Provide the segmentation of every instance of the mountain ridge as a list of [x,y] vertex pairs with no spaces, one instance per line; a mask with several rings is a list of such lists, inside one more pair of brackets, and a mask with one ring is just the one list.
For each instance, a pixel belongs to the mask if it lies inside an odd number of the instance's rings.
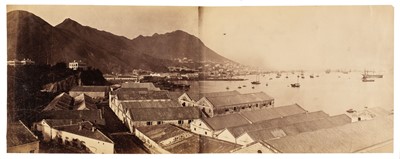
[[130,39],[124,36],[119,36],[107,31],[102,31],[89,26],[85,26],[74,20],[68,18],[54,27],[41,18],[29,12],[20,10],[18,11],[12,11],[7,13],[7,40],[8,44],[7,48],[8,60],[26,58],[30,58],[38,63],[54,64],[58,62],[67,62],[75,60],[81,60],[88,63],[91,66],[98,68],[104,72],[129,72],[135,69],[143,69],[155,71],[166,71],[168,66],[173,65],[180,65],[173,60],[179,58],[189,58],[195,62],[190,66],[196,67],[201,66],[201,62],[210,61],[219,63],[234,62],[216,53],[210,49],[197,37],[181,30],[174,31],[163,34],[154,33],[153,36],[144,36],[140,35],[136,38]]

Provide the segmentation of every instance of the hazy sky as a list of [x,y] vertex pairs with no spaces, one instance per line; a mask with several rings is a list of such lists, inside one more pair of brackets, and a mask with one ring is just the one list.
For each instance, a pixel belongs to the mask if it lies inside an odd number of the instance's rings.
[[136,37],[141,34],[149,36],[155,33],[165,33],[180,29],[197,36],[211,49],[226,57],[241,63],[274,69],[313,69],[340,68],[345,69],[352,68],[359,69],[388,70],[393,68],[393,8],[389,6],[330,6],[302,7],[204,7],[200,9],[196,7],[151,7],[105,6],[8,6],[8,11],[18,9],[27,10],[39,16],[51,24],[56,25],[66,18],[71,18],[82,24],[131,38]]

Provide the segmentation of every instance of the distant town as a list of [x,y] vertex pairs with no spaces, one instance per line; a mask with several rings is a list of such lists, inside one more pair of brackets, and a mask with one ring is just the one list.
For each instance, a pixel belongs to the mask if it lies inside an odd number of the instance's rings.
[[[54,97],[41,107],[20,117],[16,118],[8,124],[7,135],[7,152],[38,153],[96,153],[100,154],[123,153],[262,153],[337,152],[371,152],[386,146],[392,142],[392,133],[393,113],[378,107],[361,110],[349,110],[340,115],[331,116],[323,111],[310,112],[298,104],[275,106],[275,99],[264,92],[246,93],[240,93],[236,90],[230,90],[219,92],[186,92],[191,86],[174,84],[171,80],[240,80],[233,77],[249,70],[233,65],[205,65],[201,74],[199,70],[183,67],[169,67],[170,73],[159,73],[143,70],[134,70],[131,75],[113,74],[102,75],[108,83],[103,85],[91,85],[83,84],[80,78],[85,75],[83,73],[91,67],[77,59],[66,64],[59,64],[62,68],[52,66],[51,70],[58,69],[65,72],[73,71],[72,76],[79,75],[76,79],[71,79],[71,75],[42,86],[40,92],[45,93],[52,93]],[[8,61],[9,71],[39,66],[29,59],[25,59],[21,61]],[[294,141],[298,146],[291,146]],[[388,131],[380,132],[383,128]],[[168,79],[166,84],[163,79]],[[22,92],[13,92],[17,94]]]

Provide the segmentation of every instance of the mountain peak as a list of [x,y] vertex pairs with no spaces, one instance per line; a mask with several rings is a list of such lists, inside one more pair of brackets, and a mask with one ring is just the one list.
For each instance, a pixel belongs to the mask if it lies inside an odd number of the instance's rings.
[[82,25],[75,21],[69,18],[66,18],[65,20],[56,26],[57,27],[61,27],[70,26],[74,27],[78,26],[82,26]]

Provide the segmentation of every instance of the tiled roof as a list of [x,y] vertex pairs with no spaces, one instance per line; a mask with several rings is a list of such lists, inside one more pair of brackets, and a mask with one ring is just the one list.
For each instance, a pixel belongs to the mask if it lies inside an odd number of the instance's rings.
[[297,114],[305,113],[306,112],[303,108],[296,104],[292,105],[291,105],[275,107],[267,109],[256,110],[250,111],[245,111],[239,113],[249,120],[253,123],[272,119],[279,118],[292,115]]
[[264,109],[248,111],[243,111],[239,113],[249,120],[253,123],[268,120],[283,117],[274,109],[276,108],[270,108],[268,109]]
[[20,121],[12,123],[11,123],[7,125],[7,147],[11,147],[25,144],[34,142],[39,141],[37,137]]
[[86,95],[87,94],[81,94],[79,95],[75,97],[74,96],[74,101],[73,110],[96,110],[97,108],[97,107],[94,101],[91,97]]
[[126,83],[122,83],[121,88],[147,88],[149,90],[155,91],[159,91],[160,89],[156,87],[155,87],[153,83],[144,83],[128,82],[124,82]]
[[293,104],[293,105],[284,106],[274,107],[275,110],[282,116],[288,116],[297,114],[306,113],[306,110],[302,108],[302,107],[297,104]]
[[[339,116],[335,116],[327,118],[323,118],[304,122],[296,123],[295,123],[291,125],[274,127],[274,128],[263,129],[249,132],[247,132],[250,137],[257,141],[262,140],[267,140],[275,138],[287,136],[291,135],[295,135],[301,133],[312,131],[316,131],[316,130],[329,128],[351,123],[351,122],[350,118],[345,115],[337,115]],[[266,134],[270,134],[269,136]]]
[[171,99],[168,93],[168,91],[149,91],[145,92],[129,91],[118,91],[117,93],[116,91],[119,100],[159,100],[164,99],[166,100]]
[[74,100],[71,96],[66,93],[61,93],[61,94],[55,97],[43,110],[43,111],[56,110],[69,110],[74,101]]
[[44,119],[45,121],[50,127],[61,126],[76,124],[79,122],[83,122],[82,121],[81,119]]
[[249,124],[233,127],[229,127],[228,129],[232,134],[235,138],[247,132],[265,129],[278,127],[281,126],[285,126],[301,122],[310,121],[323,118],[327,118],[328,116],[327,114],[321,111],[316,112],[306,113],[288,116],[281,118],[277,118],[260,122],[259,122],[253,124]]
[[98,108],[97,107],[94,101],[91,97],[84,94],[81,94],[75,97],[74,98],[69,95],[65,93],[61,93],[61,94],[55,97],[43,110],[44,111],[49,111],[68,110],[95,110]]
[[244,104],[248,103],[261,102],[273,100],[274,99],[263,92],[259,92],[257,93],[252,93],[235,95],[223,96],[206,97],[208,101],[212,103],[214,107],[221,107],[235,105]]
[[110,88],[109,86],[77,86],[73,88],[69,91],[72,92],[107,92],[111,89]]
[[127,109],[138,108],[160,108],[177,107],[181,107],[179,103],[176,101],[145,101],[141,102],[123,102],[121,103],[122,109],[127,110]]
[[190,133],[192,135],[191,133],[176,126],[169,124],[160,124],[162,125],[157,125],[147,126],[137,127],[136,129],[155,142],[159,144],[160,142],[173,137],[186,133]]
[[[88,121],[83,121],[85,122],[81,122],[74,124],[71,125],[57,126],[53,128],[62,131],[64,131],[78,135],[83,136],[94,139],[110,143],[112,143],[114,142],[98,129],[95,129],[95,131],[92,131],[92,128],[94,125]],[[82,129],[80,131],[79,126],[80,125],[82,125]]]
[[49,111],[45,111],[41,112],[38,116],[39,120],[44,119],[73,119],[86,120],[90,121],[94,123],[103,124],[104,122],[104,118],[102,117],[101,110],[99,109],[97,110],[67,110]]
[[168,124],[161,124],[163,125],[146,126],[142,127],[138,127],[137,130],[141,132],[151,139],[157,143],[159,142],[185,133],[191,136],[182,140],[169,145],[163,146],[162,145],[163,149],[175,154],[182,154],[205,153],[227,153],[236,148],[240,147],[240,145],[212,138],[191,133],[191,132],[182,129],[174,125]]
[[266,141],[270,145],[279,151],[285,153],[347,153],[356,152],[371,146],[384,142],[393,140],[393,116],[387,116],[389,117],[376,118],[372,120],[355,122],[355,123],[346,124],[341,126],[298,134],[293,136],[287,136],[282,138]]
[[197,107],[168,107],[164,108],[133,108],[128,110],[131,116],[133,121],[153,121],[172,120],[181,120],[198,119],[201,117],[201,113]]
[[235,90],[233,91],[214,92],[203,93],[199,92],[187,92],[187,95],[193,100],[197,101],[201,99],[203,97],[217,97],[226,96],[239,95],[240,93],[238,91]]
[[200,153],[228,153],[232,150],[240,147],[240,145],[239,145],[225,141],[220,140],[213,138],[205,136],[199,135],[200,139]]
[[242,116],[240,114],[234,113],[232,114],[217,116],[210,118],[202,118],[203,121],[212,129],[216,131],[217,130],[221,130],[225,128],[238,126],[250,124],[250,122]]

